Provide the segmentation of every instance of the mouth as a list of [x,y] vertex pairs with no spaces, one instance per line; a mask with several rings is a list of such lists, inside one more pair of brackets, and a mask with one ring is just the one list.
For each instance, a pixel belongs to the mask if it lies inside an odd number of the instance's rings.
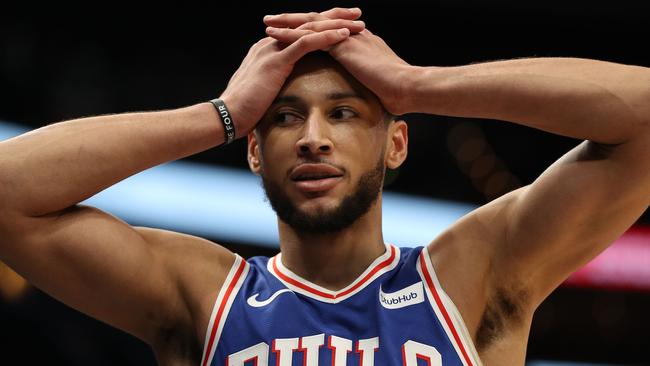
[[332,188],[340,181],[341,181],[344,174],[340,169],[327,164],[302,164],[293,170],[290,176],[291,179],[299,190],[308,193],[330,190]]
[[316,179],[299,180],[295,180],[294,182],[297,188],[301,191],[305,193],[310,193],[321,192],[329,190],[333,188],[343,177],[337,176],[339,177],[328,177]]

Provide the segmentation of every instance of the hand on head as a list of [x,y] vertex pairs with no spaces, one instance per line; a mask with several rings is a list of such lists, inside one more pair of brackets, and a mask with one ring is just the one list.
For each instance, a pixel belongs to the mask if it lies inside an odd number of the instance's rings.
[[[227,104],[235,123],[235,129],[238,137],[244,136],[252,130],[271,104],[292,70],[295,63],[307,53],[318,50],[326,49],[350,36],[350,31],[357,32],[364,28],[363,23],[356,23],[352,20],[360,17],[360,10],[349,10],[337,8],[319,14],[315,13],[303,14],[286,14],[277,17],[284,23],[275,22],[271,24],[300,24],[302,33],[291,42],[279,42],[273,38],[269,37],[262,39],[252,46],[238,69],[231,78],[226,89],[220,97]],[[319,19],[305,24],[305,19]],[[326,17],[338,17],[332,19]]]
[[319,13],[290,13],[264,17],[268,36],[251,47],[239,68],[231,78],[226,89],[220,97],[228,106],[235,122],[237,137],[243,136],[252,131],[271,104],[292,70],[295,63],[307,53],[318,50],[326,50],[357,79],[377,95],[386,109],[393,114],[402,114],[409,111],[404,108],[403,77],[410,66],[396,55],[383,40],[365,29],[365,22],[357,20],[361,15],[361,10],[357,8],[349,9],[335,8]]
[[339,31],[348,36],[321,49],[327,51],[340,63],[358,80],[377,95],[386,109],[390,112],[397,115],[409,112],[406,106],[405,89],[405,80],[411,68],[407,63],[397,56],[383,40],[366,29],[363,21],[357,20],[361,15],[361,10],[357,8],[351,9],[334,8],[320,13],[290,13],[264,17],[264,22],[267,26],[266,31],[267,35],[286,45],[291,45],[302,42],[305,38],[328,32]]
[[[335,8],[319,13],[314,12],[306,13],[288,13],[277,15],[268,15],[264,17],[264,22],[267,26],[266,33],[280,42],[287,44],[291,44],[297,41],[302,37],[316,33],[334,30],[339,31],[343,34],[357,34],[365,29],[365,23],[357,19],[361,16],[361,10],[357,8],[345,9],[347,8]],[[322,50],[329,50],[330,46]]]

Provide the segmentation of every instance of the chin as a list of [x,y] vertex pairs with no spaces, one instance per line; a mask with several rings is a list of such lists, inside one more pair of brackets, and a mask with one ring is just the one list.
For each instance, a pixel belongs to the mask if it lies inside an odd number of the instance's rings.
[[326,212],[333,211],[340,205],[341,199],[336,198],[328,195],[323,195],[319,196],[301,199],[299,202],[294,202],[296,208],[305,213],[311,215],[321,214]]

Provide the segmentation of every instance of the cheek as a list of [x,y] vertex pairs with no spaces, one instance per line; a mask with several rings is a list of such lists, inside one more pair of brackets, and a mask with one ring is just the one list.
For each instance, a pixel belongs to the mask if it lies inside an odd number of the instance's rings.
[[288,144],[281,145],[276,141],[275,141],[268,144],[265,148],[260,151],[261,155],[261,166],[264,176],[268,178],[271,178],[276,181],[285,178],[287,170],[291,167],[292,161],[292,154],[289,148],[281,148]]
[[386,134],[382,131],[378,131],[374,128],[368,128],[364,129],[350,129],[341,134],[337,139],[337,146],[339,151],[343,152],[351,158],[357,161],[365,162],[367,160],[372,160],[373,168],[376,163],[377,156],[386,149],[384,149],[386,142]]
[[279,159],[277,155],[267,152],[262,155],[261,167],[263,174],[267,177],[273,177],[277,175],[279,170],[281,170],[281,159]]

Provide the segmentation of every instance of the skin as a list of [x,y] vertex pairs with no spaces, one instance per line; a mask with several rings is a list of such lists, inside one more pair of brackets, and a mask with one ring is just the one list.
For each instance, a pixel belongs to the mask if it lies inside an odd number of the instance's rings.
[[[331,210],[340,204],[344,196],[355,188],[362,174],[375,168],[379,156],[387,167],[395,169],[405,160],[407,151],[407,125],[402,121],[393,122],[387,127],[384,121],[384,111],[377,98],[333,61],[323,64],[328,59],[318,58],[299,63],[276,100],[298,97],[299,101],[274,103],[262,121],[258,133],[248,134],[248,154],[250,169],[257,174],[264,173],[267,178],[281,185],[299,210],[311,213],[321,210]],[[385,248],[381,230],[381,196],[369,211],[345,231],[326,235],[314,235],[298,232],[279,219],[278,224],[283,262],[296,273],[314,279],[315,283],[336,289],[343,288],[358,276],[373,260],[384,252]],[[315,160],[328,162],[346,172],[334,188],[315,194],[300,192],[288,177],[292,167]]]
[[[385,166],[396,169],[407,155],[407,127],[403,122],[380,125],[381,105],[392,114],[416,112],[502,120],[585,140],[548,168],[535,182],[509,193],[468,214],[431,242],[427,249],[443,287],[456,304],[485,365],[523,365],[532,316],[539,303],[571,273],[601,252],[627,229],[650,204],[650,71],[644,68],[583,59],[528,59],[443,68],[411,66],[396,56],[384,42],[355,21],[361,15],[359,10],[333,9],[322,13],[286,14],[265,19],[269,36],[253,46],[221,96],[233,114],[239,138],[248,134],[248,154],[251,170],[283,185],[298,207],[309,212],[332,209],[383,153]],[[161,366],[198,364],[212,305],[235,256],[226,249],[201,238],[157,229],[133,227],[98,209],[77,204],[99,191],[139,171],[214,147],[224,142],[224,131],[213,106],[207,102],[175,110],[94,117],[57,123],[0,143],[0,259],[40,288],[74,308],[143,339],[151,345]],[[278,223],[284,265],[302,277],[331,290],[341,289],[353,280],[382,252],[381,199],[350,228],[339,233],[317,236],[296,232],[282,221]],[[287,171],[309,157],[323,159],[341,168],[344,174],[333,189],[306,196],[287,180]],[[313,50],[327,50],[344,68],[331,64],[318,67],[297,61]],[[285,125],[273,123],[280,108],[293,109],[298,118]],[[272,104],[276,97],[300,94],[302,105]],[[371,97],[331,100],[327,94],[353,92]],[[337,108],[353,108],[359,116],[343,122]],[[257,133],[252,132],[260,119],[264,121]]]

